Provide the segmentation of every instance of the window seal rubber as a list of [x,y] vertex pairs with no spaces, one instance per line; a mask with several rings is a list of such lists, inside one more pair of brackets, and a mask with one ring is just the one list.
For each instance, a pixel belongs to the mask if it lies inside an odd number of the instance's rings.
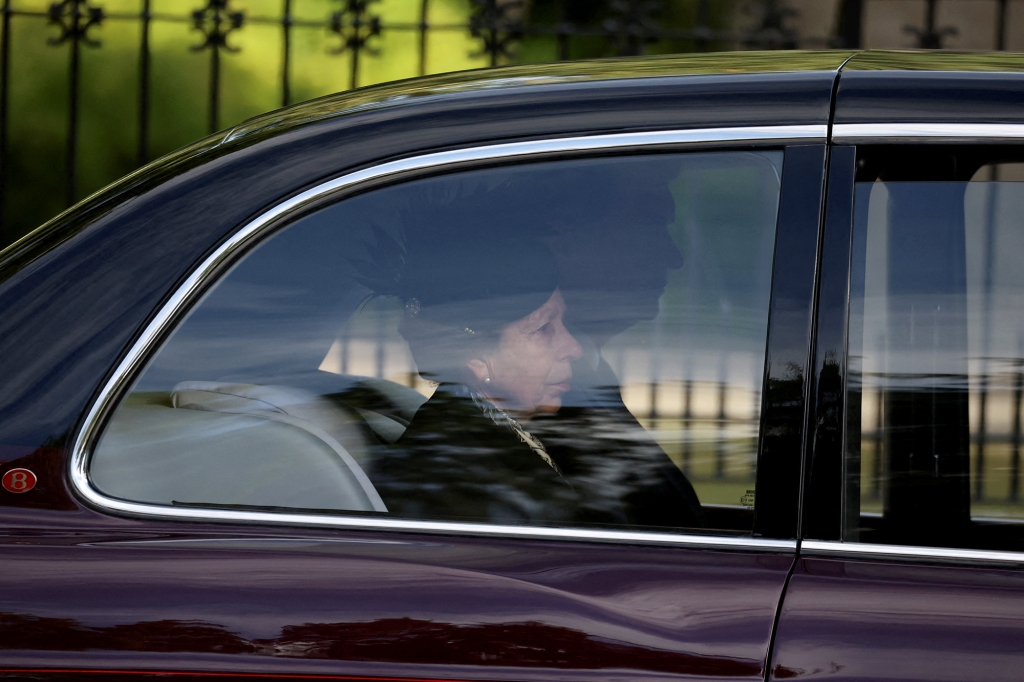
[[295,214],[318,205],[326,199],[371,183],[414,173],[483,162],[520,161],[528,157],[546,157],[614,151],[675,150],[733,145],[825,142],[828,132],[826,124],[706,128],[564,137],[477,146],[410,156],[350,172],[297,194],[249,221],[205,258],[163,304],[116,367],[91,404],[73,443],[69,474],[71,489],[81,500],[103,512],[153,519],[282,525],[373,531],[396,531],[690,547],[771,552],[796,552],[796,540],[677,533],[411,520],[303,513],[285,513],[228,509],[176,507],[135,502],[108,496],[93,486],[89,474],[90,455],[122,393],[133,382],[182,313],[201,298],[211,280],[261,236]]

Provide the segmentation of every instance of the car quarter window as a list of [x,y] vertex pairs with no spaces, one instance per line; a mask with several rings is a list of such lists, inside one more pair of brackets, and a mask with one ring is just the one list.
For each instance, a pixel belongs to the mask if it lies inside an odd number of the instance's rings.
[[1024,393],[1024,167],[1024,147],[1003,145],[967,146],[864,146],[857,151],[850,295],[844,539],[848,541],[977,549],[1024,550],[1024,504],[1020,491],[1022,397]]
[[453,172],[367,191],[307,214],[259,243],[214,284],[159,348],[112,413],[88,463],[91,484],[105,496],[162,507],[297,512],[396,519],[643,529],[699,529],[750,535],[757,493],[754,488],[768,314],[783,151],[759,150],[654,154],[556,161]]

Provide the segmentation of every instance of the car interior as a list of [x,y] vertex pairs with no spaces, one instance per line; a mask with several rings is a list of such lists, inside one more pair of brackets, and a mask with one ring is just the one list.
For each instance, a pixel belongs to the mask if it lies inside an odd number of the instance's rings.
[[[1024,178],[1021,148],[996,145],[969,148],[934,145],[926,148],[870,147],[859,151],[850,352],[853,370],[848,389],[848,439],[845,465],[846,541],[1024,550],[1024,526],[1013,504],[991,499],[1019,467],[1020,422],[1002,418],[1015,402],[1020,413],[1020,385],[1014,386],[1020,352],[1016,340],[1019,280],[1013,240],[1019,226],[1016,204]],[[1000,239],[1008,260],[1001,258],[995,243]],[[885,345],[872,345],[873,338],[885,338]],[[886,250],[900,254],[898,259],[885,257]],[[989,417],[982,416],[983,400],[988,405]],[[982,461],[981,448],[987,447],[988,461]]]
[[425,397],[416,391],[391,381],[369,377],[347,377],[347,390],[322,396],[295,387],[196,381],[181,382],[168,394],[151,393],[131,395],[114,416],[106,431],[101,456],[94,458],[91,474],[99,489],[116,490],[127,499],[169,505],[208,505],[210,499],[241,507],[386,512],[386,507],[367,476],[375,452],[397,440]]
[[[406,309],[395,296],[384,296],[402,252],[400,226],[414,219],[395,207],[459,187],[444,176],[356,196],[305,216],[245,255],[187,312],[112,413],[89,461],[89,475],[97,490],[118,499],[169,506],[324,513],[385,514],[389,509],[373,484],[375,463],[387,455],[434,388],[418,375],[407,344],[397,330]],[[709,528],[738,536],[751,534],[755,508],[754,483],[764,349],[782,153],[773,150],[681,155],[673,177],[661,169],[654,176],[685,188],[655,187],[668,206],[675,200],[676,222],[670,225],[671,209],[654,227],[662,240],[675,239],[685,253],[657,285],[651,313],[604,345],[607,372],[618,374],[615,398],[645,440],[655,442],[690,481],[701,480],[697,493]],[[537,172],[523,166],[474,173],[472,187],[501,186],[517,173]],[[594,161],[603,173],[635,173],[649,161],[641,157]],[[602,290],[597,313],[613,320],[624,314],[615,297]],[[636,260],[637,281],[646,282],[645,261]],[[601,352],[591,345],[587,362],[600,365]],[[659,294],[671,311],[659,322]],[[555,178],[574,178],[553,163]]]

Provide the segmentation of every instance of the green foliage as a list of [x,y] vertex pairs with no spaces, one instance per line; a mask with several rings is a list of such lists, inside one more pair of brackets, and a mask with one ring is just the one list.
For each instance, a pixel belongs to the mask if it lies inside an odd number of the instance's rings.
[[[57,45],[49,44],[60,32],[45,16],[14,15],[11,19],[8,170],[0,249],[65,209],[66,144],[69,126],[69,87],[70,41]],[[108,16],[88,33],[98,46],[81,43],[75,198],[81,199],[137,167],[140,122],[141,0],[91,0]],[[210,97],[210,50],[194,51],[204,37],[192,27],[191,12],[202,7],[202,0],[153,0],[150,36],[150,73],[148,161],[207,135]],[[282,0],[232,0],[230,8],[245,11],[245,25],[228,35],[227,44],[238,51],[221,52],[219,128],[227,128],[256,115],[282,106],[283,31],[279,22],[283,9]],[[326,28],[331,13],[342,6],[338,0],[293,0],[293,16],[297,21],[316,22],[316,26],[297,25],[291,30],[291,104],[350,88],[351,54],[336,52],[343,39]],[[361,53],[357,85],[366,85],[419,75],[419,0],[385,0],[369,7],[390,28],[367,44],[380,54]],[[470,56],[479,46],[465,29],[438,29],[427,34],[425,73],[434,73],[486,66],[485,58]],[[428,19],[433,25],[464,26],[468,21],[470,0],[432,0]],[[44,2],[15,3],[15,10],[46,12]]]
[[[71,42],[52,45],[60,30],[46,19],[43,0],[14,0],[15,12],[36,11],[36,16],[11,16],[9,152],[0,241],[1,248],[65,209]],[[89,0],[106,13],[102,24],[88,30],[99,46],[81,45],[75,196],[79,200],[133,170],[138,165],[140,120],[141,0]],[[201,9],[205,0],[151,0],[149,128],[145,157],[149,161],[206,135],[209,131],[211,51],[193,49],[203,42],[203,35],[192,26],[191,11]],[[230,0],[229,9],[245,12],[245,23],[226,38],[231,51],[221,51],[218,128],[225,128],[282,106],[283,0]],[[327,28],[331,14],[344,6],[342,0],[292,0],[290,104],[348,89],[352,84],[351,51],[338,51],[345,41]],[[362,86],[420,75],[420,0],[382,0],[369,4],[369,14],[379,16],[386,30],[371,38],[360,55],[356,85]],[[423,73],[430,74],[487,66],[490,61],[466,28],[471,12],[471,0],[430,0]],[[602,30],[602,21],[612,15],[610,0],[567,0],[567,15],[559,18],[557,0],[534,0],[528,3],[529,23],[549,27],[564,19],[596,32],[572,36],[567,42],[569,58],[610,56],[621,50]],[[698,24],[698,0],[666,0],[652,17],[663,30],[691,29]],[[556,36],[531,34],[513,45],[514,61],[522,63],[553,61],[560,57]],[[639,50],[652,54],[718,49],[729,46],[678,39],[643,43]],[[708,25],[717,30],[727,27],[735,10],[731,0],[709,2]]]

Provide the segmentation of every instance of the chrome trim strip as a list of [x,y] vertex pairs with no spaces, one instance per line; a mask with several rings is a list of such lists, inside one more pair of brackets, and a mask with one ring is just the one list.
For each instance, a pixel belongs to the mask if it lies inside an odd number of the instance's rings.
[[1008,563],[1024,563],[1024,553],[989,550],[971,550],[947,548],[919,547],[899,545],[887,545],[805,540],[801,544],[801,553],[829,555],[847,555],[868,558],[874,557],[881,558],[891,557],[927,559],[942,559],[958,561],[978,561]]
[[848,142],[862,142],[872,140],[930,140],[936,138],[967,141],[976,140],[1013,140],[1024,139],[1024,124],[960,123],[872,123],[868,124],[834,124],[832,130],[832,141],[837,143]]
[[72,487],[88,502],[104,510],[161,518],[290,524],[341,528],[463,533],[500,536],[589,540],[765,550],[795,550],[796,541],[789,541],[641,532],[509,526],[349,517],[170,507],[131,502],[106,496],[92,487],[87,470],[90,450],[99,435],[99,425],[114,397],[142,366],[149,351],[173,319],[197,295],[205,281],[241,249],[282,218],[332,194],[366,182],[409,172],[479,161],[502,160],[534,155],[620,149],[728,143],[826,140],[826,125],[715,128],[612,134],[506,143],[432,153],[388,162],[330,180],[289,199],[250,222],[219,246],[182,284],[143,331],[90,408],[73,446],[70,473]]
[[235,510],[193,509],[140,504],[104,498],[107,509],[141,515],[171,519],[260,523],[278,525],[295,525],[341,529],[426,532],[430,533],[589,541],[609,541],[618,543],[690,547],[714,549],[743,549],[761,551],[793,551],[796,547],[796,541],[644,532],[495,525],[480,523],[418,521],[360,517],[348,517],[290,513],[248,512]]

